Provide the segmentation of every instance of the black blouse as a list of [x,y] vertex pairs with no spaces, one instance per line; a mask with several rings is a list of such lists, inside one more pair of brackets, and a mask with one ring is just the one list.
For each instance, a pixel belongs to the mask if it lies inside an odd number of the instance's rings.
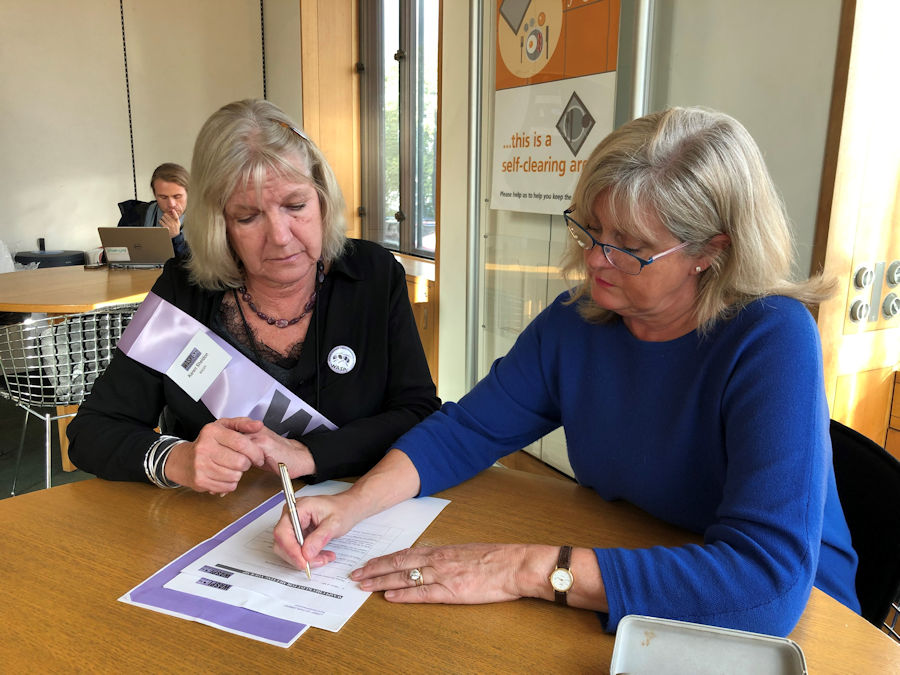
[[[390,253],[375,243],[351,239],[341,257],[334,261],[321,288],[303,347],[294,367],[285,368],[257,358],[253,351],[227,331],[220,310],[224,291],[208,291],[191,284],[181,261],[170,259],[152,291],[206,325],[339,427],[335,431],[289,436],[306,444],[315,460],[316,473],[308,482],[362,474],[374,465],[400,436],[440,406],[407,296],[405,271]],[[161,423],[164,432],[192,441],[213,416],[201,401],[195,402],[167,377],[140,364],[118,351],[68,428],[70,459],[81,469],[110,480],[147,481],[143,466],[144,455],[159,435],[152,429]],[[356,356],[356,365],[342,375],[328,366],[328,354],[337,346],[349,347]]]

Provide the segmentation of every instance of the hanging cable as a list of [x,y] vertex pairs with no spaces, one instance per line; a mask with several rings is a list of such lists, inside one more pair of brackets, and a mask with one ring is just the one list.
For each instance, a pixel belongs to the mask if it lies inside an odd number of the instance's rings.
[[137,200],[136,166],[135,160],[132,113],[130,98],[130,85],[128,71],[127,51],[124,14],[123,0],[120,0],[120,13],[124,66],[126,93],[128,116],[130,144],[132,170],[134,199]]
[[262,61],[263,99],[267,100],[267,88],[266,65],[265,38],[264,9],[264,0],[260,0],[260,17],[261,39]]

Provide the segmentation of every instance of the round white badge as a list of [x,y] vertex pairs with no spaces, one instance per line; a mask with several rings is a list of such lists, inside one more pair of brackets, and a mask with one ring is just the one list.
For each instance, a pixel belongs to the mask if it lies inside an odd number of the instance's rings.
[[332,371],[339,374],[345,374],[351,371],[354,367],[356,363],[356,355],[352,349],[344,345],[340,345],[333,348],[329,353],[327,359],[327,364]]

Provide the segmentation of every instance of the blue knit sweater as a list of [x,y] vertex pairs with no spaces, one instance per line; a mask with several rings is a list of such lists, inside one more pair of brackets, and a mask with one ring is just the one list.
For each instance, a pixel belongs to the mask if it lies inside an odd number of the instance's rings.
[[633,337],[621,321],[597,326],[584,321],[563,294],[527,327],[508,354],[494,363],[489,374],[457,404],[448,403],[395,443],[413,460],[421,479],[421,494],[425,496],[462,482],[507,453],[525,446],[562,424],[575,479],[608,500],[625,499],[660,519],[704,535],[704,544],[634,550],[595,548],[609,603],[606,628],[612,632],[625,614],[650,615],[779,635],[788,635],[800,618],[813,584],[857,612],[859,607],[854,588],[856,556],[836,492],[819,339],[813,319],[800,302],[772,296],[755,302],[702,338],[694,332],[668,342],[644,342]]

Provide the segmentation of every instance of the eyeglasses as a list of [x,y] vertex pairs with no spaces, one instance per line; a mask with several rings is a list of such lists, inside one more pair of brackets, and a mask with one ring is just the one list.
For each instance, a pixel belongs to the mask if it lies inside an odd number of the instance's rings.
[[644,259],[624,249],[598,241],[588,230],[572,218],[569,214],[575,210],[574,205],[563,212],[569,233],[582,249],[590,250],[596,246],[600,246],[607,261],[615,268],[627,274],[635,276],[639,274],[645,266],[669,254],[682,249],[687,246],[689,242],[685,242],[653,256],[648,259]]

